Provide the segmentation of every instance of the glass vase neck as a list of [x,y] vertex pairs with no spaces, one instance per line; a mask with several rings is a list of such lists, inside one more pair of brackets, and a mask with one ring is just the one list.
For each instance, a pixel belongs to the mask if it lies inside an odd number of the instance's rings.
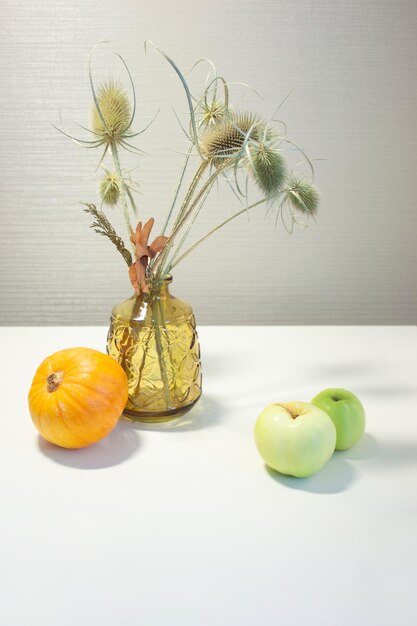
[[165,298],[170,296],[169,287],[173,280],[172,275],[168,274],[165,278],[150,286],[149,299],[157,298]]

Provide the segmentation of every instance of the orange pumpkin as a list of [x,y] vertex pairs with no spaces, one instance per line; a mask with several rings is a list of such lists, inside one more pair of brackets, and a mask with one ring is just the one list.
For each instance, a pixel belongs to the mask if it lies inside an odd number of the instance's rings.
[[65,448],[81,448],[95,443],[110,433],[117,423],[127,402],[128,386],[126,374],[118,363],[110,356],[89,348],[71,348],[56,352],[43,361],[36,372],[29,393],[29,408],[32,419],[39,433],[48,441]]

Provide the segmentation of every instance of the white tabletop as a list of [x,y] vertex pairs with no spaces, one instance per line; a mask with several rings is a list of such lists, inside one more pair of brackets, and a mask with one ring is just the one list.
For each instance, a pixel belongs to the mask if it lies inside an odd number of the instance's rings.
[[[202,346],[204,398],[174,427],[145,427],[121,421],[110,437],[85,450],[64,450],[44,442],[34,429],[27,410],[27,394],[34,371],[45,356],[63,347],[84,346],[104,350],[106,328],[0,328],[2,400],[0,465],[1,541],[0,626],[293,626],[377,626],[414,623],[416,610],[417,534],[417,329],[413,327],[202,327],[199,332]],[[330,386],[345,387],[358,395],[367,410],[367,432],[351,451],[337,452],[321,472],[307,479],[295,479],[267,471],[253,443],[253,424],[263,407],[273,401],[310,400],[318,391]]]

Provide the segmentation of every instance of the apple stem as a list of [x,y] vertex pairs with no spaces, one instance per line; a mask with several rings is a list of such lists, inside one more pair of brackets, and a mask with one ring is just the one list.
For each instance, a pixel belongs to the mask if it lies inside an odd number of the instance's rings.
[[299,415],[299,413],[295,412],[296,411],[290,409],[286,404],[276,403],[277,405],[282,407],[290,414],[293,419],[297,418]]

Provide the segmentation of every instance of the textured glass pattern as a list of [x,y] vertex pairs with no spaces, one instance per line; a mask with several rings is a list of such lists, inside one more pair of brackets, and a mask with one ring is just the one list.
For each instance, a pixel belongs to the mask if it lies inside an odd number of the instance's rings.
[[169,418],[191,407],[201,395],[201,372],[200,351],[194,316],[190,306],[171,295],[166,284],[158,296],[153,299],[146,294],[135,296],[115,307],[112,313],[107,346],[108,353],[120,363],[128,376],[129,388],[129,397],[125,412],[128,418],[148,421]]

